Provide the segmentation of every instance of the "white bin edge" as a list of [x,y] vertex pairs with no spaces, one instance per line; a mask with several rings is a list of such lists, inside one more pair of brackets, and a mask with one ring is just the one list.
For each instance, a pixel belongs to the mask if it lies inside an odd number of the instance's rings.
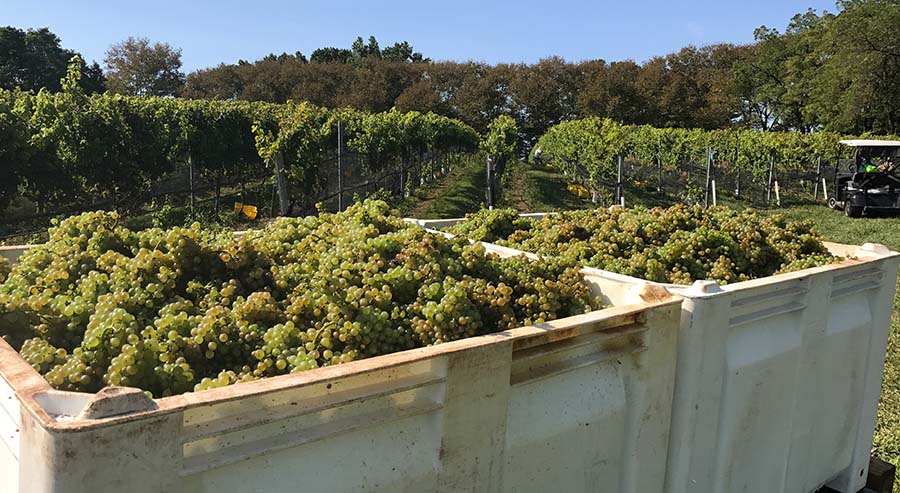
[[[364,360],[343,365],[151,401],[141,393],[114,393],[107,396],[55,391],[4,341],[0,340],[0,389],[13,396],[0,410],[0,414],[20,412],[16,419],[9,420],[16,428],[15,436],[5,437],[0,447],[17,447],[19,491],[38,492],[102,492],[104,485],[116,484],[131,491],[157,491],[161,481],[177,491],[189,477],[262,454],[278,454],[280,437],[267,439],[254,450],[236,446],[186,461],[181,448],[216,431],[186,429],[188,415],[230,409],[274,395],[330,389],[350,379],[365,379],[367,374],[390,375],[393,368],[406,372],[413,367],[426,372],[410,378],[413,391],[439,396],[443,422],[463,420],[446,430],[441,450],[438,484],[444,492],[466,486],[477,487],[485,474],[495,475],[499,463],[472,462],[471,439],[459,435],[467,433],[489,438],[503,431],[469,426],[488,415],[492,400],[471,401],[470,392],[494,392],[499,381],[511,385],[518,379],[545,379],[567,368],[522,366],[531,359],[572,352],[572,360],[562,365],[573,370],[595,361],[588,353],[582,356],[585,336],[593,342],[595,332],[609,330],[608,354],[627,348],[648,367],[617,377],[628,391],[629,409],[624,424],[630,438],[620,443],[605,443],[598,450],[622,462],[616,479],[622,492],[661,491],[664,480],[676,350],[679,299],[651,286],[636,287],[617,284],[631,303],[543,324]],[[229,418],[225,416],[206,425],[225,432],[288,417],[290,409],[271,416],[255,410]],[[486,373],[487,368],[474,371],[466,361],[485,351],[500,355],[513,352],[512,360]],[[403,382],[379,378],[366,384],[365,392],[345,397],[365,407],[367,394],[383,392],[407,392],[403,389],[376,391],[377,386],[395,387]],[[27,247],[3,248],[0,254],[15,260]],[[79,418],[89,406],[102,411],[90,417]],[[455,359],[467,376],[453,376]],[[11,458],[0,455],[4,471],[11,466]],[[485,363],[494,366],[504,360],[494,355]],[[471,379],[475,375],[490,375],[495,372],[497,378]],[[598,286],[595,276],[587,276],[596,290]],[[434,412],[436,408],[430,407],[415,412]],[[104,447],[92,446],[100,441],[110,444]]]
[[[847,259],[840,263],[721,286],[712,281],[697,281],[691,286],[658,283],[588,267],[582,270],[614,283],[659,285],[684,297],[666,489],[668,493],[702,491],[724,493],[748,487],[748,491],[812,492],[825,485],[845,493],[855,493],[865,486],[882,378],[900,255],[882,245],[869,243],[859,246],[823,242],[832,254]],[[819,371],[840,373],[839,366],[855,362],[853,386],[821,390],[815,395],[826,399],[811,406],[801,402],[783,413],[785,433],[794,434],[780,450],[751,449],[741,456],[740,445],[732,441],[739,436],[752,436],[754,431],[778,429],[774,422],[746,423],[737,417],[739,410],[727,408],[725,400],[739,401],[727,392],[729,381],[728,358],[739,353],[742,345],[764,344],[769,339],[762,335],[771,316],[779,316],[779,310],[803,315],[805,337],[793,341],[798,349],[788,357],[804,358],[799,368],[788,397],[795,400],[810,392],[802,386],[809,384],[825,385],[808,366],[825,366]],[[844,321],[821,319],[833,306],[830,300],[862,295],[869,306],[864,315],[871,318],[866,327],[851,327]],[[810,344],[816,331],[847,332],[846,341],[862,338],[863,343],[845,347],[844,358],[824,363]],[[836,413],[826,407],[830,400],[849,407],[836,410],[846,416],[843,422],[803,430],[804,422],[818,424]],[[426,220],[407,218],[408,222],[430,229],[449,227],[466,219]],[[820,444],[810,436],[842,435],[852,438],[847,444]],[[743,318],[730,316],[736,308],[756,305],[758,310],[740,314]],[[732,337],[734,322],[741,326],[741,342]],[[778,458],[747,463],[746,456]],[[761,406],[770,405],[761,398],[743,402]],[[500,246],[508,254],[534,254]],[[833,344],[820,340],[814,342],[833,351]],[[732,430],[742,426],[751,430],[743,435]],[[749,329],[755,320],[759,335]],[[528,216],[539,218],[546,214],[536,213]],[[791,365],[779,362],[785,370]],[[849,430],[835,430],[844,425]],[[696,417],[705,412],[706,419]],[[745,458],[735,463],[736,456]]]

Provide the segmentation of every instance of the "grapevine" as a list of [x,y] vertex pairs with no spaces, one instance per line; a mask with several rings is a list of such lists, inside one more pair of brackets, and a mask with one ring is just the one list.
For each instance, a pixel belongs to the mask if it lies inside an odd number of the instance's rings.
[[[705,163],[707,152],[711,150],[718,167],[738,166],[760,180],[765,178],[773,157],[781,170],[803,172],[814,170],[818,158],[827,163],[850,156],[848,148],[839,144],[840,140],[853,137],[826,132],[804,134],[795,132],[763,132],[748,130],[710,130],[667,128],[657,128],[645,125],[621,125],[609,119],[586,118],[563,122],[551,127],[539,140],[535,149],[540,149],[540,159],[575,179],[585,178],[595,190],[616,180],[616,157],[620,156],[638,163],[658,165],[667,170],[676,170],[682,162]],[[583,177],[575,170],[579,165],[587,176]],[[877,138],[892,139],[896,137],[885,136]]]
[[[148,194],[159,180],[189,160],[197,174],[217,184],[268,174],[272,159],[279,153],[283,157],[289,192],[296,203],[304,203],[321,185],[322,163],[336,147],[336,122],[343,121],[346,147],[366,155],[372,172],[380,172],[395,164],[415,162],[419,168],[424,167],[424,156],[477,150],[479,135],[461,121],[430,113],[392,111],[371,114],[350,109],[327,109],[304,103],[277,104],[241,101],[210,101],[152,97],[127,97],[111,94],[85,94],[78,84],[81,64],[73,62],[60,93],[0,89],[0,210],[8,206],[18,189],[42,211],[60,205],[108,200],[119,210],[127,209],[118,202]],[[408,171],[415,177],[423,174],[420,168]]]

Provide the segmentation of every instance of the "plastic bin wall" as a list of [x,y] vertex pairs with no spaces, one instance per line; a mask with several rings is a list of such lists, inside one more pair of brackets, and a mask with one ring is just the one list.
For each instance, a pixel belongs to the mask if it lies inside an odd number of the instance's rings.
[[[539,325],[228,387],[152,400],[137,391],[97,395],[54,391],[7,343],[0,341],[0,433],[1,490],[40,493],[313,491],[551,491],[661,492],[664,488],[681,300],[655,287],[620,286],[631,303]],[[595,290],[606,287],[605,279],[588,276]]]
[[[790,493],[812,492],[825,485],[846,493],[860,491],[865,485],[879,397],[898,270],[899,255],[879,245],[854,246],[826,243],[830,252],[847,260],[836,264],[722,286],[702,280],[691,286],[661,285],[683,297],[682,314],[671,435],[669,447],[666,491],[672,493],[757,491]],[[617,283],[640,285],[648,281],[590,268],[584,269],[605,280],[609,292],[624,292],[611,288]],[[434,229],[447,227],[462,220],[410,220],[417,225]]]

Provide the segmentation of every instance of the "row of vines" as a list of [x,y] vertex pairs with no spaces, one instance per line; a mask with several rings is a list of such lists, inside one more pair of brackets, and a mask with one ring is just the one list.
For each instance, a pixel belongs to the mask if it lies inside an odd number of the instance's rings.
[[609,119],[589,118],[564,122],[550,128],[539,140],[534,151],[535,157],[571,176],[580,176],[595,190],[617,181],[617,161],[620,156],[633,164],[656,167],[661,171],[674,172],[685,169],[685,165],[690,163],[705,167],[711,153],[711,164],[721,172],[742,173],[751,181],[763,184],[773,168],[789,176],[816,176],[817,167],[831,169],[842,159],[852,157],[852,150],[838,142],[849,137],[831,133],[763,132],[748,130],[712,130],[660,128],[619,124]]
[[272,104],[268,103],[123,97],[118,95],[86,95],[77,85],[80,75],[77,63],[73,63],[59,93],[0,90],[0,212],[9,206],[14,197],[23,196],[45,211],[67,204],[107,202],[117,207],[149,190],[154,182],[188,161],[193,173],[218,184],[271,174],[275,156],[283,161],[291,201],[304,204],[315,197],[322,177],[315,171],[324,156],[339,146],[334,134],[340,121],[344,145],[353,152],[363,155],[369,172],[376,173],[393,166],[400,166],[425,153],[476,151],[479,135],[460,121],[429,113],[391,111],[371,114],[348,109],[330,110],[303,103]]

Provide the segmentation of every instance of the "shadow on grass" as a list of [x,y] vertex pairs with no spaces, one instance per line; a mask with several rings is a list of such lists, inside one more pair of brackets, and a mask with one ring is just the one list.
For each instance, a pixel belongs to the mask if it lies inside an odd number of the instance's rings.
[[405,216],[426,219],[462,217],[467,213],[474,212],[482,208],[484,203],[484,188],[486,181],[486,171],[478,160],[462,164],[432,186],[427,186],[400,206],[402,212]]

